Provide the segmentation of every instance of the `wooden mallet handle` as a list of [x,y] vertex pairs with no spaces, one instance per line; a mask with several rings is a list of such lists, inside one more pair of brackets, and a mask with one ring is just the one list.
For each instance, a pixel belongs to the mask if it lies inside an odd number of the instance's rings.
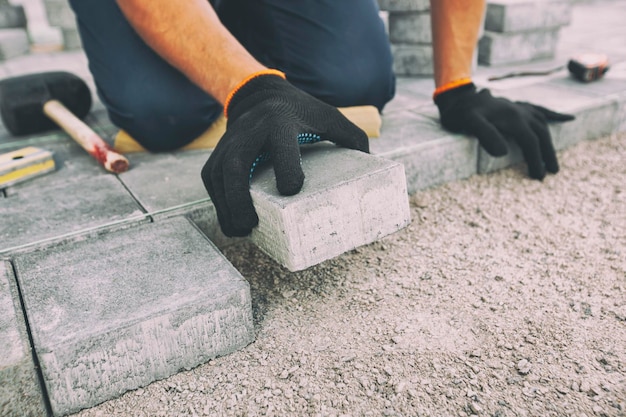
[[44,113],[61,127],[66,132],[84,149],[93,157],[108,171],[118,174],[127,171],[129,166],[128,160],[122,155],[116,152],[96,133],[88,126],[72,113],[60,102],[56,100],[49,100],[44,104],[43,109]]

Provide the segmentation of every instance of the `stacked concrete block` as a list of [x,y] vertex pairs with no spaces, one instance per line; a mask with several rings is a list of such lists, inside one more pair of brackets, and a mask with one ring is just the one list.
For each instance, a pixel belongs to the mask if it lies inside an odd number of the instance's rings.
[[26,17],[23,7],[9,4],[8,0],[0,0],[0,62],[11,58],[25,54],[29,51],[29,45],[28,36],[26,30]]
[[394,71],[397,75],[410,76],[433,75],[433,51],[430,18],[430,4],[428,0],[379,0],[380,9],[388,13],[388,31],[394,59]]
[[60,28],[63,36],[64,48],[68,50],[81,49],[82,45],[78,30],[74,13],[69,4],[68,0],[44,0],[48,19],[52,26]]
[[22,28],[26,27],[26,15],[23,7],[18,5],[13,5],[8,2],[8,0],[0,0],[0,28]]
[[558,41],[560,28],[569,24],[571,17],[571,0],[488,0],[485,22],[485,30],[479,42],[479,63],[486,65],[499,65],[516,64],[554,57]]
[[0,61],[4,61],[28,53],[29,49],[29,42],[26,30],[21,28],[16,28],[14,29],[0,29]]
[[46,52],[57,51],[63,48],[63,42],[61,28],[51,27],[48,21],[45,8],[42,0],[12,0],[12,3],[21,7],[25,14],[27,24],[26,26],[30,43],[30,50],[33,52]]
[[43,399],[36,373],[23,313],[20,303],[12,267],[10,263],[0,260],[0,400],[0,416],[12,416],[37,417],[46,415]]

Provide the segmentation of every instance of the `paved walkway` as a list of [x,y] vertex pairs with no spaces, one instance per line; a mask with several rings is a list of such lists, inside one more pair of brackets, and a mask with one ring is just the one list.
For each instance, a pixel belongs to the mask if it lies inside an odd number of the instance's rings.
[[[33,399],[23,409],[25,415],[47,408],[59,415],[75,412],[207,360],[245,346],[253,337],[249,285],[221,254],[217,247],[233,243],[219,234],[213,208],[200,181],[199,171],[208,156],[206,151],[130,155],[132,170],[117,176],[106,173],[65,134],[53,131],[18,139],[10,136],[0,125],[0,154],[27,146],[42,147],[55,153],[57,172],[0,192],[0,247],[0,317],[9,317],[0,328],[8,336],[0,338],[0,350],[10,352],[5,369],[11,369],[12,386],[20,386],[20,395]],[[577,4],[571,26],[563,29],[557,59],[513,67],[477,68],[476,82],[503,96],[530,101],[577,115],[576,121],[551,127],[556,147],[561,150],[580,141],[601,137],[626,128],[626,30],[622,20],[626,13],[625,1],[607,1]],[[372,153],[404,163],[409,192],[505,167],[520,161],[519,151],[499,160],[488,156],[473,139],[447,133],[438,127],[436,109],[430,99],[432,80],[403,78],[398,81],[398,95],[384,112],[382,137],[371,141]],[[564,70],[545,77],[528,77],[489,82],[488,76],[521,70],[553,68],[566,62],[569,56],[582,51],[606,52],[615,64],[604,80],[586,86],[570,79]],[[66,70],[78,74],[94,88],[84,55],[80,51],[29,55],[0,64],[0,78],[51,70]],[[108,141],[116,131],[97,99],[86,121]],[[38,380],[42,377],[46,382],[43,402]],[[34,371],[33,361],[40,366],[41,376]],[[115,375],[123,368],[123,380]]]

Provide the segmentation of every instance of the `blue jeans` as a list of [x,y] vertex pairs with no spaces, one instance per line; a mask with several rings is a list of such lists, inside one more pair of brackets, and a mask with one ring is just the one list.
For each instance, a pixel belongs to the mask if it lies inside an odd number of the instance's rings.
[[[323,101],[335,106],[374,105],[380,110],[394,96],[395,86],[390,47],[375,0],[212,0],[222,22],[254,57],[266,66],[284,71],[291,83]],[[207,129],[222,111],[221,105],[151,50],[129,25],[114,0],[69,0],[76,15],[83,46],[101,99],[107,109],[112,123],[126,131],[148,149],[154,151],[172,150],[186,145]]]

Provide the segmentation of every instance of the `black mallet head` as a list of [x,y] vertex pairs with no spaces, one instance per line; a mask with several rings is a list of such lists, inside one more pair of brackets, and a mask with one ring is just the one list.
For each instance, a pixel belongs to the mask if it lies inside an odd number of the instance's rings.
[[59,127],[43,113],[43,105],[50,100],[58,100],[77,117],[82,119],[89,113],[92,103],[91,94],[89,88],[83,80],[75,75],[67,72],[48,72],[27,75],[0,80],[0,115],[7,130],[14,135],[25,135],[37,133]]

